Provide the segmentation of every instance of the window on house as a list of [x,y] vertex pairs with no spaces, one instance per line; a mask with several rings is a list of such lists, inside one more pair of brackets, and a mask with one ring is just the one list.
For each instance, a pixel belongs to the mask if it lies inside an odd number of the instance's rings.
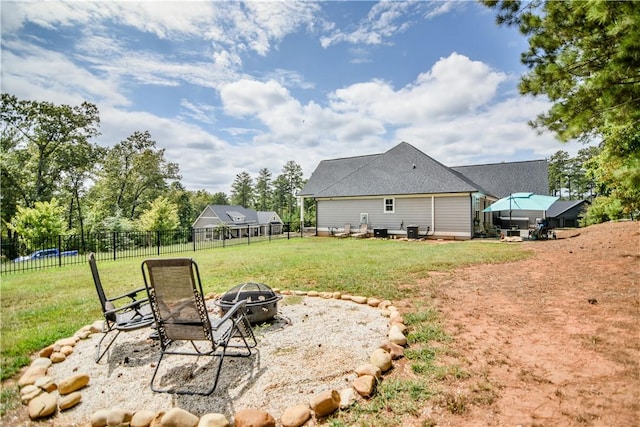
[[388,199],[384,199],[384,212],[387,213],[393,213],[395,209],[395,205],[394,200],[393,198],[386,198]]

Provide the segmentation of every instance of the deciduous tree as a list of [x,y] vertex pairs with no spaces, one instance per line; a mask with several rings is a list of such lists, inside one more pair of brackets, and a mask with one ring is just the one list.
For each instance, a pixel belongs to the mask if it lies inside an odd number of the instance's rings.
[[136,132],[107,151],[103,166],[91,196],[96,204],[97,212],[103,217],[113,216],[119,208],[131,221],[137,219],[141,206],[166,193],[171,180],[180,180],[179,169],[177,164],[166,160],[164,156],[165,150],[156,148],[156,142],[152,139],[149,131]]
[[0,114],[0,129],[2,136],[2,154],[0,158],[0,168],[2,172],[0,187],[2,195],[2,218],[5,223],[16,210],[16,206],[33,207],[35,202],[50,201],[61,188],[70,184],[62,182],[67,178],[76,183],[70,186],[80,193],[81,181],[78,176],[93,167],[94,157],[86,154],[95,148],[88,141],[98,134],[99,116],[97,106],[84,101],[80,106],[56,105],[52,103],[27,100],[19,100],[15,96],[3,93]]
[[9,226],[12,230],[20,235],[30,247],[28,249],[34,249],[51,239],[56,237],[64,233],[66,229],[64,218],[64,208],[60,206],[55,198],[50,201],[44,202],[35,202],[33,207],[26,207],[18,206],[16,214]]

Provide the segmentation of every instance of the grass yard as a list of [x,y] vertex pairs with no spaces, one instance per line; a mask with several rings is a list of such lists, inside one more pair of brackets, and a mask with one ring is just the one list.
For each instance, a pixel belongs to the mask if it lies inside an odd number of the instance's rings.
[[[439,244],[434,242],[415,242],[369,239],[348,239],[306,238],[301,240],[278,241],[195,252],[189,255],[198,263],[205,293],[214,292],[222,293],[240,283],[251,281],[263,283],[275,288],[297,290],[338,291],[393,300],[417,296],[416,281],[427,276],[430,271],[443,271],[477,263],[495,263],[525,258],[529,253],[516,246],[474,241]],[[88,264],[2,276],[0,287],[2,316],[0,342],[3,381],[15,375],[21,367],[28,365],[33,353],[63,337],[70,336],[81,327],[102,318]],[[98,264],[103,284],[109,295],[115,295],[142,284],[141,259],[102,262]],[[174,256],[189,256],[182,253]]]

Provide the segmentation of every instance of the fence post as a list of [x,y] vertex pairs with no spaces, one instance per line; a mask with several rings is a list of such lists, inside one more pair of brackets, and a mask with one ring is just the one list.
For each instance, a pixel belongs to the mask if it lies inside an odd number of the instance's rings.
[[197,234],[195,229],[193,227],[191,230],[192,234],[193,248],[194,253],[196,250],[196,236]]
[[269,236],[268,240],[271,241],[272,235],[272,225],[273,224],[269,223]]
[[247,245],[251,244],[250,243],[250,237],[251,229],[249,225],[247,227]]
[[114,262],[117,258],[116,253],[116,231],[112,232],[112,242],[113,254],[113,258]]
[[62,264],[62,254],[61,239],[61,235],[58,235],[58,240],[57,244],[58,248],[58,266],[60,267]]
[[291,224],[289,221],[287,224],[287,240],[291,239],[290,238],[290,232]]
[[156,236],[157,252],[158,257],[160,254],[160,230],[157,230],[156,232]]

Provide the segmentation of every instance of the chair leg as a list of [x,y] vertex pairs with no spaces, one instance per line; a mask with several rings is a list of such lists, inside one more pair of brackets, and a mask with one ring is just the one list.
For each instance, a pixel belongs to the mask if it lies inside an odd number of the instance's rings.
[[102,353],[100,352],[101,346],[104,340],[113,330],[114,329],[110,329],[103,333],[103,335],[98,344],[95,362],[98,363],[107,352],[116,339],[120,333],[121,332],[120,330],[116,330],[116,332],[115,336],[111,339],[106,347]]
[[[220,355],[225,354],[231,357],[250,357],[253,353],[251,349],[257,345],[257,341],[248,321],[245,316],[243,318],[234,320],[234,323],[232,329],[221,345],[222,349],[222,353],[218,352],[216,353]],[[235,352],[226,353],[229,348],[246,350],[246,352],[242,350]],[[233,343],[230,341],[234,338],[240,338],[243,343]],[[250,344],[247,339],[249,335],[251,339],[252,343]]]
[[[207,396],[211,394],[217,387],[224,357],[224,351],[222,354],[218,354],[212,351],[208,354],[199,352],[197,353],[169,352],[161,351],[160,357],[156,365],[150,384],[152,391],[160,393],[165,393],[181,395],[196,395]],[[203,391],[191,391],[172,388],[158,388],[154,386],[155,380],[165,355],[185,355],[201,357],[202,356],[216,358],[218,359],[214,381],[211,387]],[[192,341],[192,345],[195,346]]]
[[[242,338],[244,342],[245,346],[233,345],[229,345],[229,347],[240,347],[255,348],[257,345],[257,341],[253,332],[253,330],[249,321],[246,317],[242,317],[239,321],[236,322],[235,327],[237,333],[233,333],[233,337],[238,338]],[[250,345],[247,340],[247,339],[250,339]]]

